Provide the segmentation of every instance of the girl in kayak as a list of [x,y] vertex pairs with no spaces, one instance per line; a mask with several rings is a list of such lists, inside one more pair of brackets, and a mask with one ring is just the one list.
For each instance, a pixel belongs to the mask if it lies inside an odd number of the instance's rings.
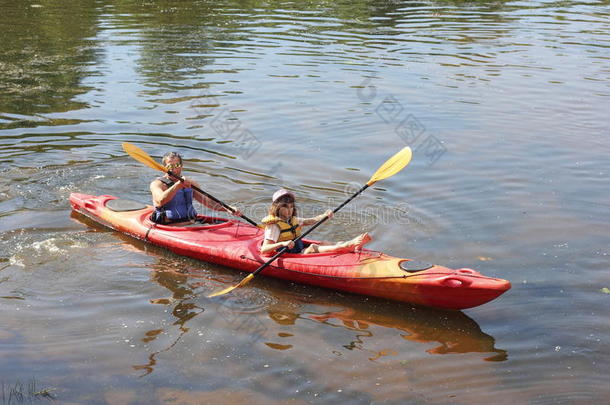
[[[150,189],[155,210],[150,218],[154,222],[162,224],[182,225],[193,223],[196,218],[197,213],[193,205],[193,198],[209,208],[218,211],[226,210],[219,204],[192,189],[191,185],[199,187],[197,183],[185,177],[183,182],[167,174],[151,182]],[[170,152],[163,156],[162,162],[166,169],[173,173],[177,176],[181,176],[182,164],[182,156],[176,152]]]
[[264,241],[261,247],[261,253],[269,255],[275,253],[276,250],[285,246],[288,247],[287,253],[302,253],[307,254],[314,253],[347,252],[355,251],[371,240],[371,238],[368,233],[364,233],[349,241],[333,243],[327,242],[323,242],[319,244],[311,244],[306,247],[302,241],[293,242],[301,233],[301,227],[313,225],[327,216],[332,219],[333,213],[330,209],[323,214],[312,218],[298,218],[295,203],[295,197],[293,193],[283,189],[280,189],[273,194],[272,203],[268,211],[269,215],[262,220],[265,227]]

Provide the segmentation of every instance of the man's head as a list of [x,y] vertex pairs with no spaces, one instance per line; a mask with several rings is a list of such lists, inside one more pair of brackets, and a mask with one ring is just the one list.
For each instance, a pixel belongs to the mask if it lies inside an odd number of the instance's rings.
[[163,157],[162,162],[165,167],[169,170],[175,172],[182,168],[182,156],[177,152],[167,152]]

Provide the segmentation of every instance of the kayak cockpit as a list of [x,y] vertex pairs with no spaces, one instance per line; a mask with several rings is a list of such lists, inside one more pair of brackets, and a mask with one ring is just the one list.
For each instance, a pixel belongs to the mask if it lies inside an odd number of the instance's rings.
[[[198,215],[192,223],[170,224],[158,224],[148,219],[143,220],[144,225],[150,226],[155,225],[160,229],[177,230],[184,228],[190,230],[201,228],[209,229],[212,228],[216,229],[217,228],[226,226],[230,223],[230,219],[202,215]],[[134,200],[119,198],[106,200],[105,207],[114,212],[124,212],[144,210],[152,208],[150,206]]]
[[203,229],[207,230],[223,228],[232,225],[238,221],[225,218],[198,215],[193,223],[167,224],[159,224],[151,221],[149,217],[145,218],[142,222],[145,226],[154,227],[160,230],[177,231],[193,231]]
[[105,207],[115,212],[119,212],[134,211],[142,210],[148,208],[147,205],[137,201],[128,199],[117,198],[113,199],[106,200]]

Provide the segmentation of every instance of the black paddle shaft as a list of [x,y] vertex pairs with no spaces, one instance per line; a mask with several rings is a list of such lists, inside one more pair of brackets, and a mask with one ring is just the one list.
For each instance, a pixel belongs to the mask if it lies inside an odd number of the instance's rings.
[[[255,276],[268,266],[276,259],[288,250],[288,246],[284,246],[272,257],[268,261],[262,265],[255,271],[250,275],[253,277]],[[333,214],[337,212],[341,209],[370,186],[366,183],[361,189],[349,198],[339,206],[333,210]],[[295,242],[299,241],[310,233],[327,220],[330,217],[326,216],[315,224],[309,229],[300,236],[293,240]]]
[[[191,188],[219,204],[232,213],[236,213],[234,209],[218,199],[204,191],[198,187],[191,185]],[[175,174],[169,169],[167,172],[168,175],[177,179],[183,182],[184,178]],[[241,217],[252,225],[254,226],[258,226],[257,223],[250,219],[242,213]]]

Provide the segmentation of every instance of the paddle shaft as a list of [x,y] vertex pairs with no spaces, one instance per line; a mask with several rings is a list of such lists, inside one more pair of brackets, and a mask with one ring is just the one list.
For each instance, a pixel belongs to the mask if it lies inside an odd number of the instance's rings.
[[[251,274],[251,278],[255,276],[268,266],[279,257],[288,250],[288,247],[284,246],[272,257]],[[365,184],[361,189],[349,198],[339,206],[333,210],[333,213],[336,213],[356,197],[369,187],[369,184]],[[305,237],[319,226],[330,218],[326,216],[315,224],[309,229],[297,238],[293,240],[295,243]]]
[[[191,184],[191,188],[198,192],[217,203],[232,213],[236,213],[234,209],[198,187]],[[170,176],[180,180],[182,183],[184,180],[184,178],[174,173],[170,170],[168,170],[167,173]],[[254,226],[258,226],[257,223],[247,217],[243,214],[239,216]]]

